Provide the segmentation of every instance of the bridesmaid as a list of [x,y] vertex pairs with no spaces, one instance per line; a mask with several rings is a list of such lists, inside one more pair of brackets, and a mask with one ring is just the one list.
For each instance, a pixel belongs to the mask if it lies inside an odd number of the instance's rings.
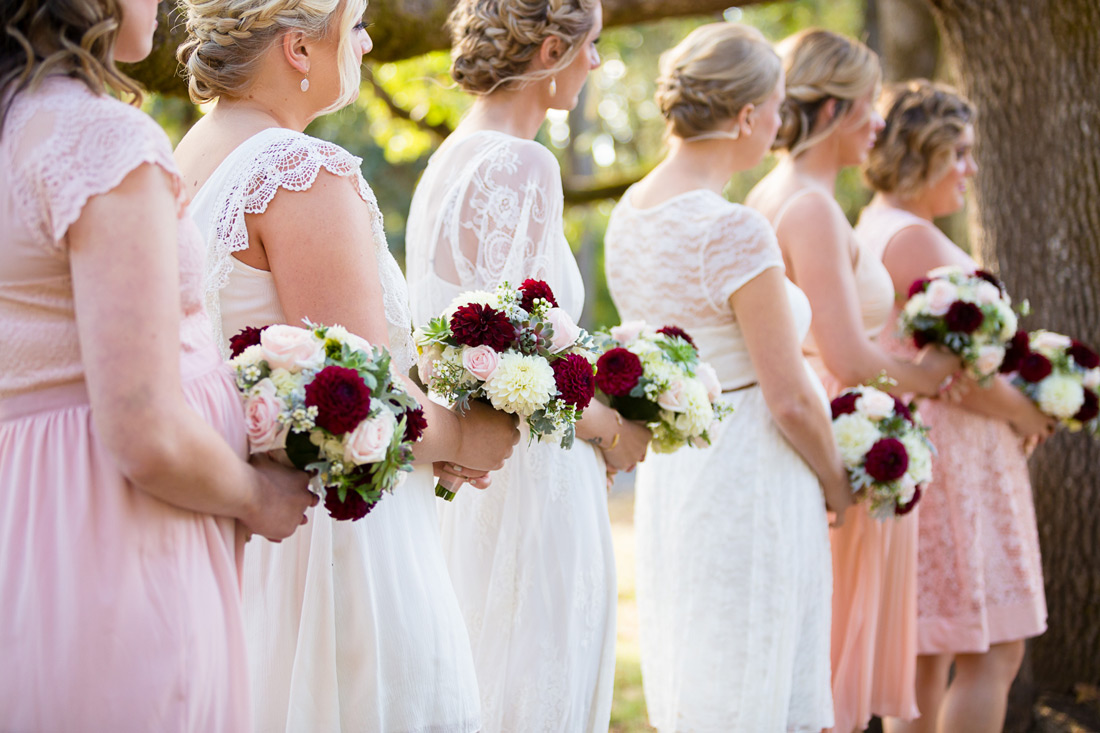
[[[360,172],[361,161],[338,146],[305,135],[302,131],[314,118],[347,105],[358,95],[362,57],[372,47],[361,17],[366,3],[343,0],[205,0],[187,3],[189,39],[181,49],[193,99],[217,104],[182,140],[175,154],[194,198],[193,213],[208,246],[207,296],[223,350],[229,337],[243,327],[303,321],[340,324],[374,344],[388,346],[397,370],[406,373],[415,359],[405,281],[388,248],[376,199]],[[518,438],[513,419],[484,407],[461,417],[430,401],[410,381],[407,388],[424,406],[428,425],[414,451],[419,467],[366,517],[356,522],[334,521],[324,509],[315,513],[309,528],[281,545],[257,543],[246,552],[243,588],[257,731],[402,731],[408,733],[470,733],[480,729],[477,689],[469,644],[441,551],[430,462],[443,460],[471,467],[473,476],[500,466]],[[334,493],[326,497],[326,507],[342,511]]]
[[[1049,436],[1055,425],[1018,391],[999,377],[988,390],[972,385],[959,405],[934,400],[922,402],[921,412],[937,448],[932,482],[922,498],[918,546],[916,691],[921,717],[912,723],[887,721],[889,732],[999,731],[1003,728],[1008,692],[1024,654],[1024,639],[1042,634],[1046,627],[1046,611],[1036,526],[1024,442]],[[974,136],[972,106],[950,88],[920,80],[891,89],[884,100],[885,126],[867,160],[863,172],[877,194],[862,214],[856,231],[871,251],[884,260],[896,290],[895,317],[912,282],[940,265],[959,265],[973,270],[978,265],[934,226],[933,219],[962,209],[968,180],[977,172],[972,155]],[[912,354],[912,347],[884,337],[884,344],[901,355]],[[948,687],[950,665],[956,670]]]
[[[862,163],[883,124],[873,105],[881,77],[877,56],[864,45],[831,32],[811,29],[785,40],[779,48],[784,61],[787,89],[776,147],[787,152],[776,166],[750,193],[746,202],[764,214],[775,228],[789,277],[804,290],[813,310],[813,322],[804,348],[831,395],[885,373],[897,381],[897,391],[934,395],[943,381],[959,367],[957,358],[929,348],[911,362],[889,355],[875,339],[887,322],[893,301],[893,285],[882,263],[856,237],[833,193],[840,170]],[[873,519],[863,506],[857,506],[846,526],[831,533],[834,575],[832,653],[836,730],[845,733],[866,728],[873,713],[910,719],[918,715],[913,689],[916,630],[916,514],[883,522]]]
[[669,154],[650,174],[626,192],[612,213],[606,234],[608,282],[622,317],[681,326],[694,338],[702,358],[713,365],[734,414],[712,432],[712,447],[649,457],[637,477],[637,589],[644,688],[651,723],[661,731],[818,731],[833,724],[829,663],[830,572],[825,497],[840,521],[852,495],[833,439],[824,390],[799,351],[811,319],[806,297],[787,278],[774,233],[762,215],[720,195],[732,174],[754,168],[768,152],[779,127],[784,88],[780,60],[758,30],[729,22],[699,27],[662,57],[657,99],[668,126]]
[[[650,434],[644,427],[622,420],[618,413],[593,400],[576,429],[579,440],[572,450],[524,441],[486,492],[462,492],[442,511],[443,537],[449,569],[469,628],[482,699],[484,730],[491,733],[532,729],[575,732],[608,730],[614,673],[616,579],[605,486],[605,467],[625,470],[643,458]],[[601,29],[601,6],[597,0],[459,0],[449,21],[454,32],[453,76],[462,89],[477,95],[469,114],[432,157],[413,197],[407,233],[408,268],[415,322],[421,325],[440,313],[464,290],[492,290],[504,280],[516,287],[530,277],[548,282],[562,310],[577,319],[584,301],[584,284],[563,231],[563,196],[559,166],[551,153],[533,140],[549,108],[572,109],[589,72],[600,63],[595,45]]]
[[91,730],[242,731],[250,726],[246,659],[239,593],[240,537],[251,531],[277,541],[293,533],[316,498],[307,491],[305,475],[262,460],[250,467],[240,400],[210,338],[201,298],[202,244],[189,218],[168,139],[150,117],[108,95],[109,90],[140,99],[138,88],[114,64],[142,60],[151,49],[157,3],[142,0],[59,2],[24,0],[5,15],[0,51],[0,261],[0,520],[0,727],[6,730]]

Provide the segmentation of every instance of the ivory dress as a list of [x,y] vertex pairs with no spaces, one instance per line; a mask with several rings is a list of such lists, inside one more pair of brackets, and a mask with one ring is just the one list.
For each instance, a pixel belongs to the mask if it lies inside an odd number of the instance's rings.
[[[993,644],[1037,636],[1046,630],[1046,610],[1038,536],[1027,463],[1020,440],[1008,424],[939,400],[923,400],[919,408],[937,452],[933,459],[933,479],[921,497],[917,576],[917,650],[919,654],[983,653]],[[903,229],[915,226],[926,227],[938,237],[945,237],[931,222],[877,201],[862,211],[857,231],[874,257],[881,258],[891,239]],[[896,338],[893,317],[882,343],[896,353],[910,357],[915,349]]]
[[[461,488],[452,504],[440,503],[445,555],[471,639],[481,693],[483,729],[486,733],[550,731],[565,733],[608,731],[614,674],[616,579],[602,454],[580,439],[568,450],[546,443],[527,444],[527,431],[487,491]],[[563,232],[563,198],[558,161],[541,144],[485,130],[462,138],[449,138],[432,157],[414,195],[407,228],[407,263],[414,320],[419,325],[442,313],[454,297],[468,290],[495,288],[502,280],[516,286],[529,277],[547,281],[562,308],[578,319],[584,300],[583,280]]]
[[[257,731],[381,731],[387,733],[466,733],[479,730],[477,689],[467,636],[449,580],[439,542],[431,467],[419,467],[366,517],[354,522],[332,520],[320,503],[306,525],[280,544],[254,540],[247,545],[244,568],[244,603]],[[347,181],[369,206],[372,229],[384,297],[390,349],[396,368],[405,373],[415,360],[405,282],[387,246],[375,197],[360,173],[360,160],[337,146],[284,128],[270,128],[249,139],[228,155],[195,196],[192,212],[208,244],[207,293],[222,347],[227,354],[228,337],[244,327],[286,322],[271,274],[242,264],[231,253],[248,247],[245,213],[262,213],[280,190],[301,191],[311,187],[322,169]]]
[[[784,267],[774,233],[761,215],[705,189],[687,192],[646,210],[633,207],[629,189],[612,213],[605,236],[608,284],[622,319],[682,327],[695,339],[702,359],[714,366],[734,413],[712,432],[711,447],[651,455],[637,468],[635,518],[637,550],[636,583],[644,690],[651,724],[663,731],[774,733],[791,730],[819,731],[833,723],[829,678],[829,603],[831,584],[825,504],[818,478],[776,427],[766,404],[728,297],[767,269]],[[797,287],[785,280],[788,298],[800,335],[808,332],[811,316],[808,301]]]
[[[249,727],[249,696],[234,520],[191,512],[161,501],[128,482],[101,441],[89,406],[78,327],[67,233],[91,198],[114,190],[130,173],[147,162],[164,170],[182,190],[167,136],[147,115],[108,96],[96,96],[77,80],[52,76],[37,91],[17,96],[0,139],[0,294],[0,664],[0,729],[18,731],[179,731],[236,733]],[[210,337],[201,292],[203,246],[180,198],[178,227],[180,372],[184,396],[190,407],[217,430],[242,458],[248,455],[241,401]]]

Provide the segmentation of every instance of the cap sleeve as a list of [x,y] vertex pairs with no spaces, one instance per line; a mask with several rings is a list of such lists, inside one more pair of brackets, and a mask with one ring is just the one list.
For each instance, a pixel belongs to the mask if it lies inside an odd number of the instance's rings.
[[728,309],[729,298],[745,284],[769,268],[784,270],[782,255],[773,229],[763,215],[745,206],[733,204],[712,225],[701,252],[701,271],[702,289],[713,308],[722,311]]

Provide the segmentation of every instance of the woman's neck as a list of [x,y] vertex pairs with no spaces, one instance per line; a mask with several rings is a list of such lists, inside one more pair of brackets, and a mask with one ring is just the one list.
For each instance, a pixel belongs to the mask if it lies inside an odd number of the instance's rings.
[[215,119],[233,120],[238,124],[259,127],[279,127],[302,132],[316,115],[297,109],[287,100],[280,101],[266,98],[262,95],[249,95],[239,98],[223,98],[218,101],[210,115]]
[[497,91],[477,98],[460,127],[473,131],[492,130],[505,133],[522,139],[534,139],[546,117],[548,108],[538,102],[533,86],[514,91],[507,90]]
[[932,208],[919,197],[915,198],[904,199],[892,193],[880,193],[876,195],[883,203],[889,206],[908,212],[928,221],[933,221],[935,217]]
[[809,179],[831,193],[835,192],[836,180],[842,167],[839,161],[836,146],[830,138],[826,138],[803,151],[796,157],[788,156],[787,161],[798,176]]

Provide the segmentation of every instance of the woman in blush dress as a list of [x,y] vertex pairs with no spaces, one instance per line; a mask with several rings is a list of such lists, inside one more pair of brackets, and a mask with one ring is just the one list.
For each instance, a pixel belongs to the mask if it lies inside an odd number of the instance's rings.
[[249,466],[243,411],[231,377],[211,341],[201,299],[202,244],[190,220],[168,140],[158,126],[142,112],[107,95],[108,89],[137,96],[138,88],[115,68],[115,61],[138,61],[150,51],[157,3],[23,0],[5,9],[0,50],[0,220],[0,432],[0,728],[5,730],[240,731],[249,727],[247,670],[239,593],[239,565],[244,534],[252,531],[277,541],[293,533],[316,498],[306,490],[306,475],[263,460]]
[[[181,48],[194,100],[217,100],[215,107],[182,140],[175,155],[194,194],[193,213],[208,246],[206,295],[223,350],[229,337],[243,327],[310,321],[341,326],[390,351],[397,370],[406,374],[415,357],[405,281],[387,246],[376,198],[359,171],[361,161],[339,147],[302,134],[309,120],[350,103],[359,91],[361,57],[372,47],[361,18],[365,3],[336,0],[209,0],[187,3],[189,40]],[[416,469],[364,519],[337,522],[321,507],[308,527],[283,544],[256,543],[246,551],[243,589],[257,731],[400,731],[404,733],[469,733],[480,729],[476,683],[468,639],[441,553],[430,461],[449,461],[483,472],[500,466],[519,436],[512,419],[486,408],[461,417],[432,403],[410,381],[406,386],[425,408],[428,426],[415,449]],[[338,499],[331,492],[325,502],[339,512]]]
[[[959,405],[931,399],[919,407],[937,450],[933,464],[933,480],[922,497],[918,545],[916,695],[922,716],[915,722],[887,721],[890,732],[1001,731],[1009,689],[1023,657],[1024,639],[1041,634],[1047,626],[1037,531],[1024,443],[1048,436],[1055,426],[1021,393],[999,376],[989,389],[971,385]],[[940,265],[957,265],[974,270],[978,265],[934,226],[932,220],[963,208],[967,180],[974,175],[972,107],[950,88],[918,80],[892,89],[882,99],[886,125],[869,156],[863,172],[878,195],[862,213],[856,230],[869,250],[884,261],[899,295],[894,317],[913,281]],[[910,356],[913,346],[883,336],[884,345],[900,355]],[[953,662],[956,672],[948,687],[949,670]]]
[[[889,318],[895,293],[888,272],[856,237],[833,193],[840,169],[862,163],[883,124],[873,105],[881,77],[877,57],[861,43],[827,31],[810,29],[784,41],[779,50],[784,62],[787,92],[776,148],[787,152],[776,166],[750,193],[746,202],[765,215],[775,228],[789,276],[807,294],[814,316],[804,349],[831,395],[885,373],[897,382],[897,391],[936,395],[942,382],[959,366],[958,359],[931,347],[910,361],[891,356],[876,340]],[[832,651],[836,730],[845,733],[866,728],[873,713],[911,719],[917,715],[913,689],[916,630],[916,515],[882,521],[872,518],[863,506],[857,506],[845,526],[831,533],[834,578]]]
[[[606,495],[605,466],[624,470],[643,458],[650,434],[644,427],[622,420],[615,411],[593,400],[577,425],[578,442],[568,451],[550,443],[522,444],[486,492],[462,492],[442,510],[443,539],[450,573],[471,635],[486,731],[607,731],[609,722],[614,672],[616,577]],[[589,71],[600,62],[594,45],[601,30],[601,6],[597,0],[460,0],[451,17],[455,54],[452,74],[462,88],[478,96],[466,118],[433,156],[414,194],[407,229],[408,269],[415,323],[422,324],[441,313],[458,294],[471,290],[492,290],[504,280],[517,287],[528,277],[547,281],[562,309],[576,320],[584,303],[584,285],[563,231],[563,195],[557,159],[533,139],[549,108],[572,109]]]
[[657,99],[668,125],[670,153],[652,172],[626,192],[611,215],[606,235],[608,281],[622,317],[680,326],[693,337],[703,360],[713,365],[733,415],[712,430],[712,446],[649,457],[636,478],[637,590],[644,689],[651,723],[660,731],[767,732],[820,730],[833,724],[829,661],[830,573],[826,505],[842,517],[852,495],[833,439],[825,391],[799,351],[811,319],[806,297],[787,278],[773,230],[761,215],[720,195],[731,174],[757,166],[769,149],[779,127],[784,88],[780,60],[759,31],[729,22],[702,26],[662,57]]

